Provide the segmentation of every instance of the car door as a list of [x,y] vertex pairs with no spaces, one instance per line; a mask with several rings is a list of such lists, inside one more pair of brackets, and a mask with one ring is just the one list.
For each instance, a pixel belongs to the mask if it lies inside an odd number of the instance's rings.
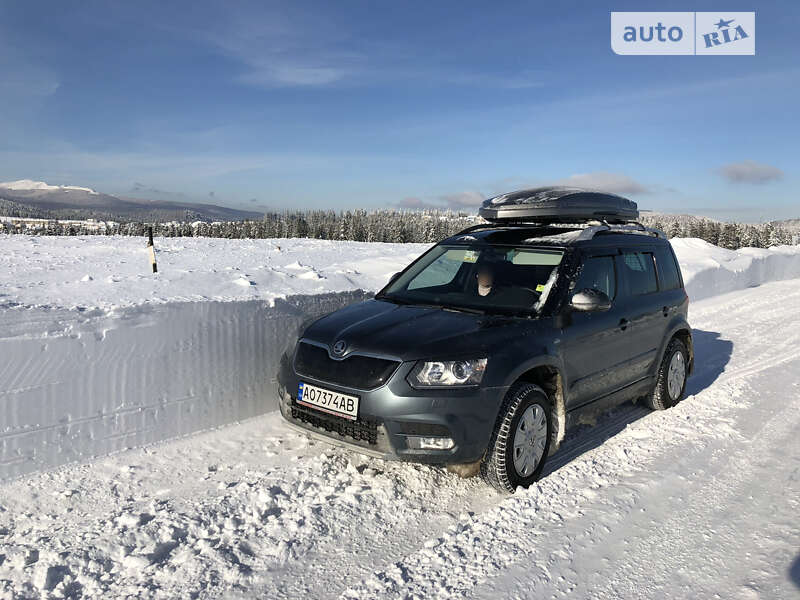
[[659,291],[654,247],[644,245],[623,249],[617,259],[618,269],[621,276],[621,286],[619,298],[619,305],[626,335],[626,353],[628,360],[619,376],[627,385],[639,381],[648,375],[655,359],[664,333],[663,299]]
[[681,313],[686,317],[687,298],[676,258],[668,242],[656,247],[655,254],[659,285],[659,293],[661,301],[662,318],[662,336],[666,336],[675,316]]
[[565,328],[561,341],[567,381],[567,409],[571,410],[613,392],[623,385],[619,366],[630,360],[626,331],[620,325],[623,315],[618,299],[619,291],[619,281],[617,260],[618,250],[614,248],[595,251],[585,255],[575,284],[569,296],[586,288],[600,290],[607,294],[612,302],[610,310],[599,312],[572,312],[569,325]]

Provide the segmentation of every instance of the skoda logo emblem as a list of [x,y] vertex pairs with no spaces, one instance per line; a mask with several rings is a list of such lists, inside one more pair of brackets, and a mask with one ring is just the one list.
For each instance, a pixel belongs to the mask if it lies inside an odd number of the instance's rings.
[[343,355],[346,349],[347,343],[343,340],[338,340],[334,345],[332,351],[334,355],[339,356]]

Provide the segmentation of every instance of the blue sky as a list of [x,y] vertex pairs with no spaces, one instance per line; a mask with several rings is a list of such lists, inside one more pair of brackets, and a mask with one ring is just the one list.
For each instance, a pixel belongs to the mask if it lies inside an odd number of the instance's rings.
[[596,185],[632,196],[644,208],[750,221],[800,216],[798,165],[800,142],[800,5],[795,2],[758,3],[756,56],[616,56],[609,47],[609,11],[650,10],[747,11],[754,7],[738,0],[674,4],[667,2],[348,2],[27,2],[0,2],[0,181],[28,178],[89,187],[117,195],[202,201],[253,208],[426,206],[475,207],[479,198],[521,187],[559,182]]

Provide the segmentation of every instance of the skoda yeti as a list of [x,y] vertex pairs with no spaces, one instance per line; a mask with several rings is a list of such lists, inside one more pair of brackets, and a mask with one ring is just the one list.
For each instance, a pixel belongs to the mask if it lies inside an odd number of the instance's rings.
[[534,482],[572,424],[627,400],[642,401],[654,409],[666,409],[681,400],[693,363],[691,330],[687,321],[688,301],[677,260],[664,235],[633,222],[638,215],[635,203],[618,196],[567,188],[538,188],[488,199],[479,213],[489,220],[438,243],[397,275],[374,298],[328,314],[304,328],[296,345],[283,356],[278,377],[281,413],[291,425],[374,456],[452,466],[458,472],[479,471],[487,483],[505,492]]

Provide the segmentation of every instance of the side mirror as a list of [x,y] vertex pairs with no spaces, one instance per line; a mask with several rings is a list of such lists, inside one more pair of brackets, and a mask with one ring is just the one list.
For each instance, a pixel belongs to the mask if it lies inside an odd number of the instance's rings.
[[611,300],[604,292],[594,289],[584,289],[574,294],[571,299],[570,303],[570,307],[574,310],[582,312],[600,312],[609,310],[611,307]]
[[397,280],[401,273],[399,272],[397,272],[391,275],[387,284],[388,285],[392,284],[393,282]]

